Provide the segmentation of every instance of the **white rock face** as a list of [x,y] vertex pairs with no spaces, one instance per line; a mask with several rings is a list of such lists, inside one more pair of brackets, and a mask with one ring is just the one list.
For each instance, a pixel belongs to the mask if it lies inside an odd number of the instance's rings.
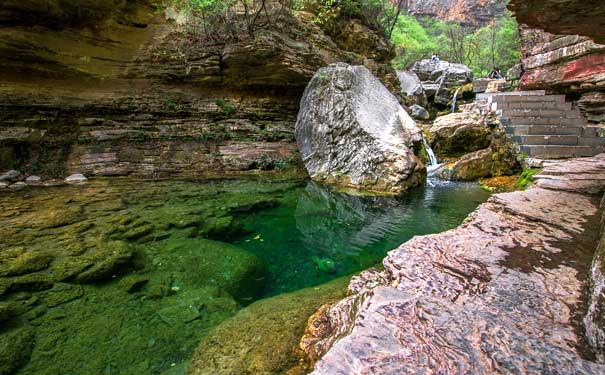
[[65,182],[69,184],[73,184],[83,182],[88,180],[83,174],[77,173],[78,174],[73,174],[69,176],[65,179]]
[[422,141],[420,130],[395,98],[369,70],[362,66],[352,66],[342,63],[337,63],[320,69],[309,83],[302,98],[296,126],[296,139],[306,167],[312,179],[322,182],[351,186],[368,190],[398,193],[423,181],[425,168],[413,152],[414,144]]
[[400,82],[401,88],[403,94],[408,97],[412,104],[418,105],[423,107],[427,106],[427,102],[428,103],[426,94],[422,84],[418,76],[412,71],[398,71],[397,75]]

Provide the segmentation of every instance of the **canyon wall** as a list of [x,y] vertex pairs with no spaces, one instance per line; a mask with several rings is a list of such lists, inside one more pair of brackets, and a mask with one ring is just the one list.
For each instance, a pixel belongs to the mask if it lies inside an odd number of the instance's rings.
[[464,24],[476,27],[483,26],[492,22],[494,18],[503,14],[506,8],[506,0],[409,0],[408,9],[409,13],[417,17],[424,17],[437,18],[446,21],[458,21]]
[[366,65],[394,91],[397,84],[396,74],[387,63],[392,57],[391,47],[379,34],[355,19],[334,19],[328,32],[314,23],[314,14],[288,11],[274,4],[261,18],[255,35],[215,44],[202,43],[195,28],[183,13],[153,1],[39,0],[9,1],[3,3],[0,17],[0,169],[18,168],[27,173],[55,176],[76,172],[92,175],[136,175],[150,177],[173,175],[198,176],[297,165],[299,158],[293,136],[299,100],[308,81],[319,67],[338,61]]
[[598,43],[605,43],[605,8],[600,1],[570,0],[511,0],[508,7],[514,14],[519,23],[524,24],[531,25],[531,27],[542,29],[554,34],[577,35],[575,34],[586,36],[591,38]]
[[549,91],[568,94],[569,98],[577,102],[581,110],[591,123],[605,123],[605,45],[598,44],[587,37],[575,35],[556,35],[537,29],[522,26],[520,31],[522,40],[522,55],[526,73],[521,81],[521,88],[526,89],[545,89]]

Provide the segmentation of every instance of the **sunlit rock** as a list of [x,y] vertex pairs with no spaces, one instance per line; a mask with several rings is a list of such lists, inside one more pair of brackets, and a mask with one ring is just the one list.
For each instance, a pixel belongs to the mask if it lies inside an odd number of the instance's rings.
[[302,98],[296,126],[296,138],[305,165],[312,179],[320,181],[378,191],[398,193],[421,182],[425,168],[413,151],[414,145],[421,141],[420,130],[391,93],[364,67],[339,63],[320,69],[309,83]]

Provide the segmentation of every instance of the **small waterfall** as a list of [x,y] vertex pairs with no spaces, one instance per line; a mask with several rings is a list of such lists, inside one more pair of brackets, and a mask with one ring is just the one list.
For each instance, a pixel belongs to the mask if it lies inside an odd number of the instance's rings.
[[452,104],[451,113],[455,113],[456,111],[456,107],[457,97],[459,92],[462,87],[459,87],[455,92],[454,96],[453,97]]
[[433,167],[438,165],[436,156],[434,152],[428,143],[428,142],[424,136],[422,136],[423,143],[426,151],[429,158],[430,163],[430,167]]
[[[422,138],[423,142],[425,149],[425,150],[429,158],[430,165],[427,168],[427,173],[428,177],[431,177],[437,168],[438,169],[441,165],[443,165],[438,163],[437,158],[434,152],[428,143],[425,137],[423,135]],[[426,181],[430,184],[428,185],[434,186],[434,184],[429,180]]]

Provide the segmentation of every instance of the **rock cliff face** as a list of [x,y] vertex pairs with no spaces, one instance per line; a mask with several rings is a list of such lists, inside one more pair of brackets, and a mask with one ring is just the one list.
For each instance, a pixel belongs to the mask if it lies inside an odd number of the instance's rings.
[[602,3],[597,1],[593,2],[578,0],[569,0],[565,1],[555,0],[511,0],[509,7],[513,12],[519,23],[527,24],[533,27],[542,29],[555,34],[567,34],[572,35],[577,34],[587,36],[599,43],[605,43],[605,8],[603,8]]
[[409,13],[418,17],[424,17],[437,18],[447,21],[458,21],[476,27],[483,26],[491,22],[495,17],[503,14],[506,8],[506,0],[409,0]]
[[526,72],[521,82],[522,89],[545,89],[550,91],[571,94],[572,98],[577,99],[580,108],[589,121],[599,123],[605,121],[605,45],[598,44],[586,37],[574,35],[554,35],[539,29],[533,29],[526,27],[521,27],[523,61],[525,66]]
[[254,37],[208,47],[200,44],[183,16],[159,3],[143,0],[106,2],[83,0],[73,2],[37,0],[22,2],[10,1],[3,3],[0,20],[0,169],[19,168],[30,173],[56,175],[78,172],[96,175],[132,175],[151,176],[223,173],[259,168],[267,169],[286,161],[297,164],[298,155],[294,139],[294,127],[299,99],[307,83],[319,67],[339,60],[366,65],[394,90],[397,83],[395,72],[386,64],[391,58],[391,47],[376,33],[357,20],[336,20],[329,35],[313,23],[313,14],[299,12],[294,14],[274,8]]

